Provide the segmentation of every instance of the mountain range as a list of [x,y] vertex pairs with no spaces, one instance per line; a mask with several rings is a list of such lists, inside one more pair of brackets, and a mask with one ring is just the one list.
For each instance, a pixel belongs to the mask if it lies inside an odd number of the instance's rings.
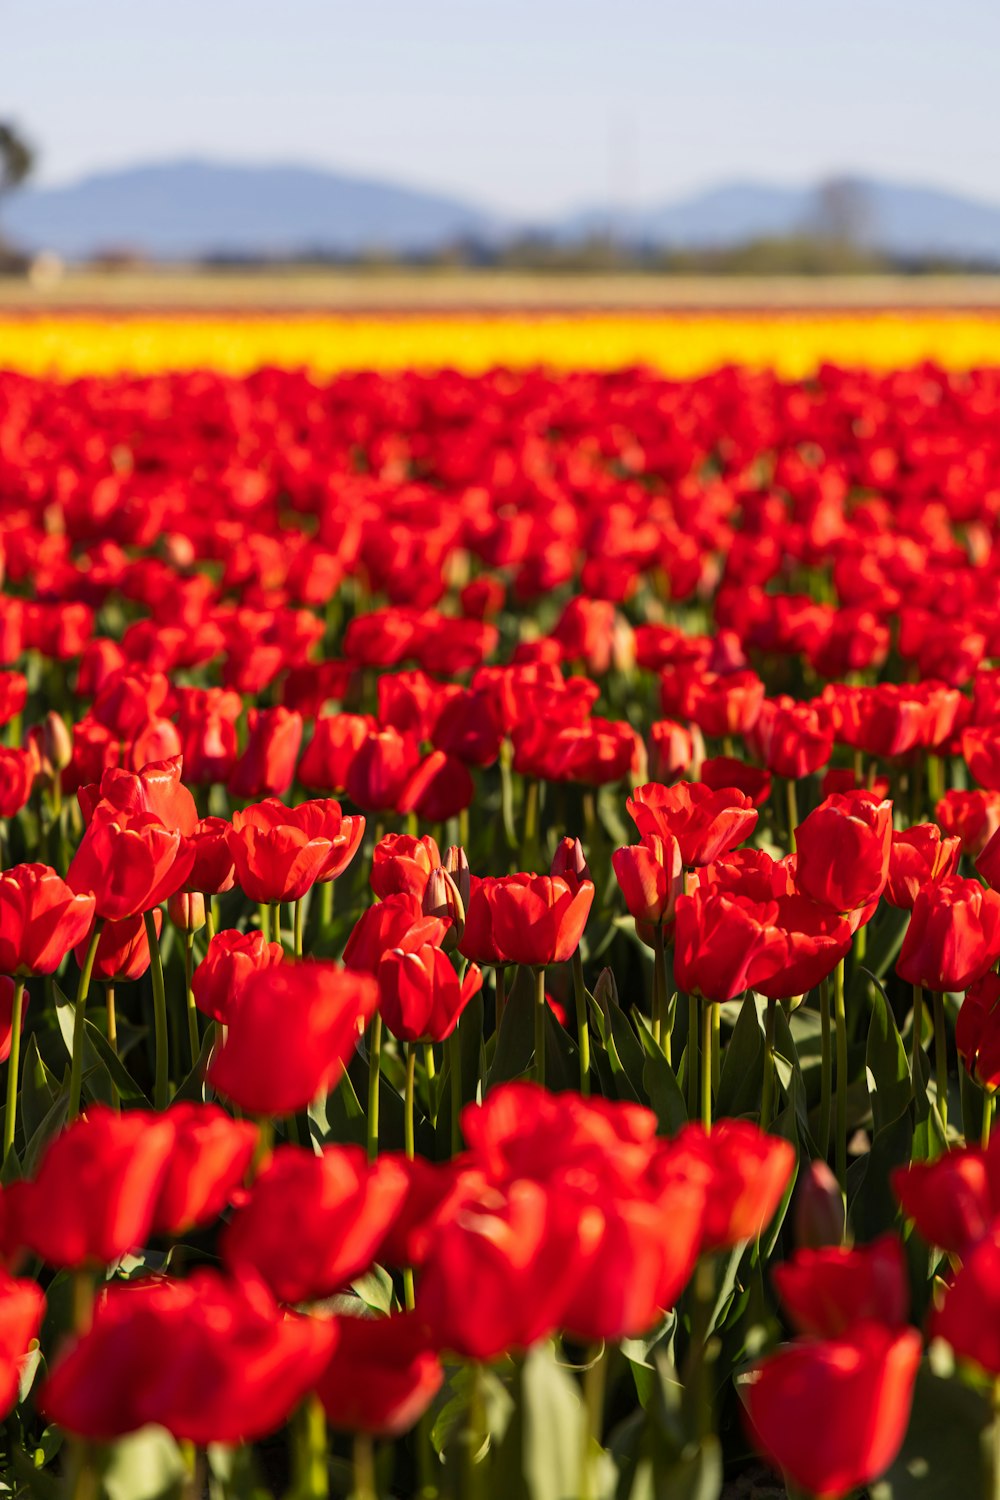
[[[181,261],[217,256],[269,258],[356,254],[371,251],[418,255],[461,240],[496,246],[530,232],[567,244],[611,230],[622,242],[672,248],[722,248],[762,237],[786,236],[829,220],[830,187],[787,187],[752,181],[729,182],[668,202],[627,210],[590,209],[531,223],[458,197],[335,171],[297,165],[237,165],[203,160],[179,160],[93,174],[68,185],[26,187],[3,206],[3,233],[27,249],[49,249],[73,261],[112,251],[140,253],[156,260]],[[935,188],[860,177],[842,180],[837,189],[855,218],[855,236],[869,246],[907,259],[937,255],[1000,265],[1000,205]]]

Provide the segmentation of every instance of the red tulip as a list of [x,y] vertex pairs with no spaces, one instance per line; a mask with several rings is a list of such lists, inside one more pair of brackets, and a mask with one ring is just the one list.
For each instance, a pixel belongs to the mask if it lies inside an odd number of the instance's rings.
[[182,762],[179,755],[145,765],[138,774],[115,768],[105,770],[98,785],[81,787],[78,796],[85,818],[89,822],[100,802],[126,815],[152,814],[164,827],[188,835],[194,831],[198,821],[197,809],[191,793],[182,783]]
[[650,834],[645,836],[640,844],[617,849],[611,856],[614,872],[630,915],[635,919],[637,931],[645,942],[654,925],[673,922],[676,900],[684,891],[684,874],[680,848],[676,839]]
[[896,966],[897,972],[905,981],[939,992],[964,990],[989,970],[1000,956],[1000,894],[984,888],[975,880],[952,876],[924,889],[918,894]]
[[758,816],[749,798],[735,789],[714,790],[697,783],[680,782],[670,788],[653,783],[636,788],[626,806],[641,835],[657,834],[664,838],[676,837],[685,866],[706,865],[737,846],[754,830]]
[[[486,1189],[478,1199],[464,1204],[458,1214],[442,1214],[435,1224],[417,1293],[417,1311],[431,1331],[435,1344],[468,1359],[490,1361],[509,1351],[527,1348],[559,1327],[577,1285],[585,1278],[587,1262],[604,1229],[600,1210],[588,1207],[581,1213],[569,1197],[523,1178],[504,1188]],[[462,1297],[455,1297],[455,1287],[462,1287]]]
[[[92,979],[113,983],[138,981],[148,970],[150,965],[150,952],[144,917],[142,913],[117,921],[105,921],[102,926],[92,969]],[[83,968],[93,934],[93,923],[81,942],[75,946],[74,955],[79,966]],[[163,916],[161,910],[157,909],[152,913],[157,937],[162,931]]]
[[404,892],[422,900],[431,872],[440,867],[441,859],[436,841],[429,835],[419,838],[410,835],[389,833],[376,844],[373,852],[370,882],[375,895],[382,899],[398,892]]
[[974,1147],[951,1151],[932,1162],[912,1162],[909,1167],[896,1169],[892,1175],[892,1187],[904,1215],[914,1221],[922,1237],[930,1244],[957,1255],[964,1255],[968,1247],[982,1237],[1000,1214],[1000,1148],[992,1143],[987,1151]]
[[284,795],[292,784],[302,734],[303,722],[300,714],[280,706],[264,710],[251,709],[248,714],[250,733],[247,745],[229,776],[229,790],[233,796],[241,798]]
[[885,1234],[868,1246],[850,1249],[839,1246],[799,1251],[789,1260],[774,1267],[772,1277],[786,1315],[797,1333],[833,1338],[848,1334],[861,1321],[875,1321],[893,1329],[904,1328],[908,1322],[909,1294],[905,1255],[900,1240],[893,1234]]
[[12,818],[26,806],[32,792],[36,771],[36,762],[29,751],[16,748],[0,747],[0,818]]
[[1000,1375],[1000,1233],[994,1222],[986,1234],[964,1253],[962,1264],[945,1293],[943,1304],[932,1315],[930,1334],[948,1341],[958,1359],[971,1361],[994,1378]]
[[84,938],[93,921],[95,902],[93,894],[76,894],[52,868],[40,864],[15,865],[0,875],[0,972],[13,975],[48,974],[56,970],[68,951]]
[[250,1167],[258,1137],[258,1128],[250,1122],[234,1120],[216,1105],[179,1101],[171,1106],[166,1117],[174,1127],[175,1138],[154,1208],[152,1232],[175,1236],[215,1220],[228,1205]]
[[674,974],[678,985],[684,992],[702,995],[706,1000],[723,1002],[735,998],[779,973],[786,961],[788,941],[779,923],[779,908],[777,900],[755,901],[710,885],[698,887],[692,894],[679,896],[676,905]]
[[398,1437],[420,1420],[444,1382],[444,1369],[421,1320],[412,1314],[401,1313],[386,1317],[343,1317],[338,1320],[338,1341],[316,1388],[332,1426],[348,1432],[365,1432],[384,1437]]
[[152,910],[185,884],[194,861],[194,854],[179,831],[167,828],[152,812],[123,813],[103,802],[98,805],[68,869],[67,882],[76,892],[93,894],[97,915],[115,921]]
[[208,895],[217,895],[232,890],[236,880],[235,863],[230,844],[231,825],[223,818],[208,817],[198,822],[188,839],[188,846],[194,853],[194,860],[187,881],[189,889]]
[[200,1446],[216,1442],[232,1445],[262,1437],[280,1427],[318,1382],[336,1343],[337,1325],[333,1320],[301,1317],[278,1308],[258,1283],[228,1280],[211,1270],[198,1270],[186,1281],[156,1277],[110,1286],[97,1301],[92,1329],[69,1346],[50,1372],[40,1394],[40,1406],[49,1420],[80,1436],[104,1443],[153,1423],[180,1439]]
[[919,891],[924,887],[956,874],[961,853],[961,841],[958,837],[942,838],[940,829],[935,824],[920,824],[899,832],[892,832],[887,886],[885,893],[887,902],[896,908],[912,910]]
[[0,1416],[7,1416],[17,1402],[22,1368],[29,1345],[39,1337],[45,1306],[45,1297],[41,1288],[32,1280],[14,1278],[0,1268]]
[[[261,1171],[222,1236],[223,1262],[233,1270],[249,1270],[261,1277],[279,1300],[295,1304],[328,1296],[368,1270],[379,1254],[382,1242],[405,1199],[409,1180],[401,1160],[387,1154],[369,1166],[361,1147],[329,1147],[320,1154],[294,1146],[280,1146]],[[298,1226],[293,1237],[287,1233],[291,1221]]]
[[26,1247],[56,1268],[104,1267],[143,1245],[149,1233],[177,1134],[171,1117],[137,1110],[121,1115],[97,1105],[49,1143],[34,1179],[13,1183],[6,1192],[9,1241]]
[[836,1500],[875,1480],[889,1467],[901,1447],[908,1426],[921,1345],[920,1336],[913,1328],[900,1332],[876,1323],[861,1323],[849,1334],[834,1340],[803,1339],[783,1348],[757,1366],[745,1388],[745,1402],[755,1444],[797,1485],[819,1500]]
[[246,1111],[260,1115],[287,1115],[303,1108],[336,1085],[377,1005],[378,987],[369,977],[344,971],[331,962],[288,962],[251,974],[245,982],[226,1039],[211,1060],[206,1076],[212,1087]]
[[242,933],[234,929],[227,929],[215,934],[210,941],[204,958],[193,972],[192,989],[196,1005],[205,1014],[225,1025],[230,1024],[246,981],[252,973],[269,968],[283,961],[284,951],[280,943],[269,943],[258,929]]
[[375,975],[384,956],[391,949],[400,949],[406,952],[415,951],[425,944],[440,945],[448,930],[448,922],[436,915],[425,915],[420,902],[415,896],[401,892],[389,896],[374,906],[365,909],[352,931],[344,948],[343,960],[346,968],[353,971]]
[[228,837],[239,886],[251,900],[266,903],[297,901],[316,883],[341,873],[357,851],[364,829],[364,819],[343,818],[339,803],[331,799],[306,802],[292,809],[274,797],[235,812]]
[[799,889],[817,903],[837,912],[850,912],[865,907],[883,893],[888,878],[892,828],[892,805],[865,792],[831,795],[806,818],[796,831],[797,858],[795,879]]
[[710,1175],[703,1223],[702,1252],[730,1248],[744,1240],[756,1238],[770,1222],[790,1185],[795,1165],[795,1151],[789,1142],[767,1134],[746,1121],[721,1119],[708,1135],[694,1123],[683,1128],[674,1139],[675,1149],[685,1151],[704,1164]]
[[970,986],[962,1002],[956,1022],[955,1031],[956,1048],[966,1068],[982,1087],[992,1092],[1000,1086],[1000,977],[992,969]]
[[388,1027],[399,1040],[443,1042],[453,1032],[462,1012],[482,985],[482,973],[475,964],[469,965],[461,982],[446,952],[428,943],[408,952],[393,948],[386,953],[378,968],[379,1010]]
[[593,900],[594,888],[592,882],[584,880],[573,890],[563,878],[528,874],[516,874],[497,880],[491,889],[492,924],[494,940],[505,961],[539,967],[567,961],[578,947]]

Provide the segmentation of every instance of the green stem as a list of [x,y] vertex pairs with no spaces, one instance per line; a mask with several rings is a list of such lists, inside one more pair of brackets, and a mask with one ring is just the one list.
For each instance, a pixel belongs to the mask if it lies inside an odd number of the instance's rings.
[[590,1040],[586,993],[585,988],[581,953],[578,946],[573,954],[571,962],[578,1038],[580,1086],[581,1094],[586,1097],[590,1095]]
[[205,895],[206,932],[207,940],[210,943],[217,930],[217,922],[215,908],[215,898],[211,895]]
[[820,1159],[827,1160],[829,1152],[832,1104],[833,1055],[829,980],[825,977],[820,984],[821,1054],[821,1093],[817,1143]]
[[948,1109],[948,1070],[946,1026],[943,995],[935,990],[932,997],[933,1002],[935,1059],[935,1073],[938,1110],[947,1139]]
[[4,1130],[3,1157],[5,1162],[13,1147],[16,1127],[20,1048],[24,990],[24,979],[15,978],[11,1022],[11,1039],[7,1073]]
[[837,1067],[836,1072],[836,1129],[835,1154],[837,1179],[846,1203],[847,1153],[847,1119],[848,1063],[847,1030],[844,990],[844,960],[837,964],[834,977],[834,994]]
[[187,931],[184,935],[185,990],[189,1041],[192,1069],[197,1066],[201,1048],[198,1020],[198,1013],[192,988],[194,931]]
[[144,918],[149,949],[154,1011],[155,1059],[154,1109],[165,1110],[168,1104],[169,1084],[169,1051],[166,1002],[162,964],[153,913],[146,912]]
[[595,1449],[600,1450],[602,1444],[604,1407],[607,1367],[606,1346],[602,1343],[589,1350],[589,1361],[583,1375],[585,1420],[582,1426],[582,1438],[583,1448],[580,1466],[580,1500],[593,1500],[597,1493],[595,1482]]
[[320,890],[319,931],[325,933],[332,924],[334,911],[334,881],[330,880],[320,883]]
[[371,1025],[369,1044],[368,1108],[366,1126],[367,1150],[368,1160],[373,1163],[377,1158],[379,1150],[379,1098],[382,1028],[382,1019],[377,1011]]
[[914,983],[913,988],[911,1051],[911,1080],[912,1096],[915,1103],[925,1096],[926,1092],[923,1067],[922,1042],[924,1019],[923,991],[921,985]]
[[506,1003],[505,966],[498,964],[495,968],[495,1034],[499,1034]]
[[545,970],[543,966],[535,971],[536,993],[536,1001],[534,1011],[535,1075],[537,1083],[544,1087],[545,1083],[545,1047],[546,1021]]
[[407,1159],[413,1160],[415,1156],[415,1139],[414,1116],[415,1084],[416,1053],[414,1044],[409,1042],[405,1044],[406,1064],[404,1102],[404,1148]]
[[769,997],[766,1004],[765,1026],[764,1064],[760,1121],[760,1128],[765,1131],[769,1128],[772,1116],[775,1088],[775,1069],[774,1054],[776,1011],[777,1001]]
[[303,902],[300,898],[294,904],[293,941],[293,950],[295,958],[301,958],[303,954]]
[[351,1492],[350,1500],[378,1500],[377,1491],[373,1439],[369,1433],[359,1432],[354,1435],[353,1450],[353,1488]]
[[687,1081],[688,1097],[688,1113],[691,1120],[698,1119],[698,1061],[699,1003],[697,995],[691,994],[688,999]]
[[259,924],[260,930],[266,941],[270,940],[270,909],[266,902],[260,902],[258,906]]
[[79,979],[75,1004],[73,1042],[67,1119],[71,1122],[79,1115],[82,1087],[82,1067],[85,1013],[87,997],[102,926],[102,919],[95,918],[94,929]]
[[989,1145],[995,1104],[995,1099],[992,1093],[984,1093],[980,1144],[984,1151]]
[[433,1043],[425,1043],[423,1047],[425,1070],[427,1082],[429,1109],[429,1115],[432,1126],[436,1128],[438,1110],[437,1105],[436,1064]]
[[788,841],[789,852],[794,853],[796,849],[796,842],[795,833],[799,823],[796,783],[794,779],[788,778],[786,782],[786,806]]
[[701,1024],[701,1122],[707,1133],[711,1130],[712,1118],[712,1020],[713,1002],[705,1001],[702,1007],[700,1020]]
[[654,969],[652,1017],[654,1038],[670,1063],[670,1036],[666,1026],[667,996],[665,943],[662,923],[657,923],[654,927],[653,935]]
[[463,1105],[461,1048],[459,1037],[459,1028],[457,1027],[448,1038],[446,1043],[450,1074],[451,1112],[450,1127],[450,1147],[453,1158],[458,1155],[461,1149],[461,1136],[460,1117]]
[[329,1493],[329,1479],[325,1412],[317,1395],[310,1395],[296,1414],[293,1424],[296,1480],[295,1489],[296,1500],[325,1500]]
[[712,1006],[712,1021],[711,1050],[712,1062],[711,1071],[713,1094],[718,1095],[721,1082],[721,1004],[716,1004]]
[[524,822],[522,840],[522,856],[526,864],[532,864],[537,845],[540,790],[539,780],[532,778],[527,783],[524,808]]
[[463,1500],[478,1500],[483,1493],[482,1471],[477,1462],[484,1427],[482,1377],[482,1368],[477,1362],[469,1365],[469,1393],[465,1424],[462,1436],[462,1481],[458,1490]]

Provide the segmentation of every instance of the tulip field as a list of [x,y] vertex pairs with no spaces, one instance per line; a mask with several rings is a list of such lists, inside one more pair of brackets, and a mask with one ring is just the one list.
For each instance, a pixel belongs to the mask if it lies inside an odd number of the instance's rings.
[[605,321],[476,322],[336,324],[206,320],[0,322],[0,1493],[60,1500],[863,1500],[1000,1500],[1000,910],[1000,323],[959,317],[652,321]]

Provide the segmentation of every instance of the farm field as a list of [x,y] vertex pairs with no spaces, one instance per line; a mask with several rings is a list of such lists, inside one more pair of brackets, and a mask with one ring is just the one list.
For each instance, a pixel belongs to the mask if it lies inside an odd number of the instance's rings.
[[462,1500],[715,1500],[756,1493],[814,1500],[1000,1498],[1000,812],[1000,315],[968,300],[768,305],[585,303],[334,303],[330,301],[159,304],[134,289],[129,306],[0,300],[0,1417],[0,1463],[9,1492],[84,1500],[177,1496]]

